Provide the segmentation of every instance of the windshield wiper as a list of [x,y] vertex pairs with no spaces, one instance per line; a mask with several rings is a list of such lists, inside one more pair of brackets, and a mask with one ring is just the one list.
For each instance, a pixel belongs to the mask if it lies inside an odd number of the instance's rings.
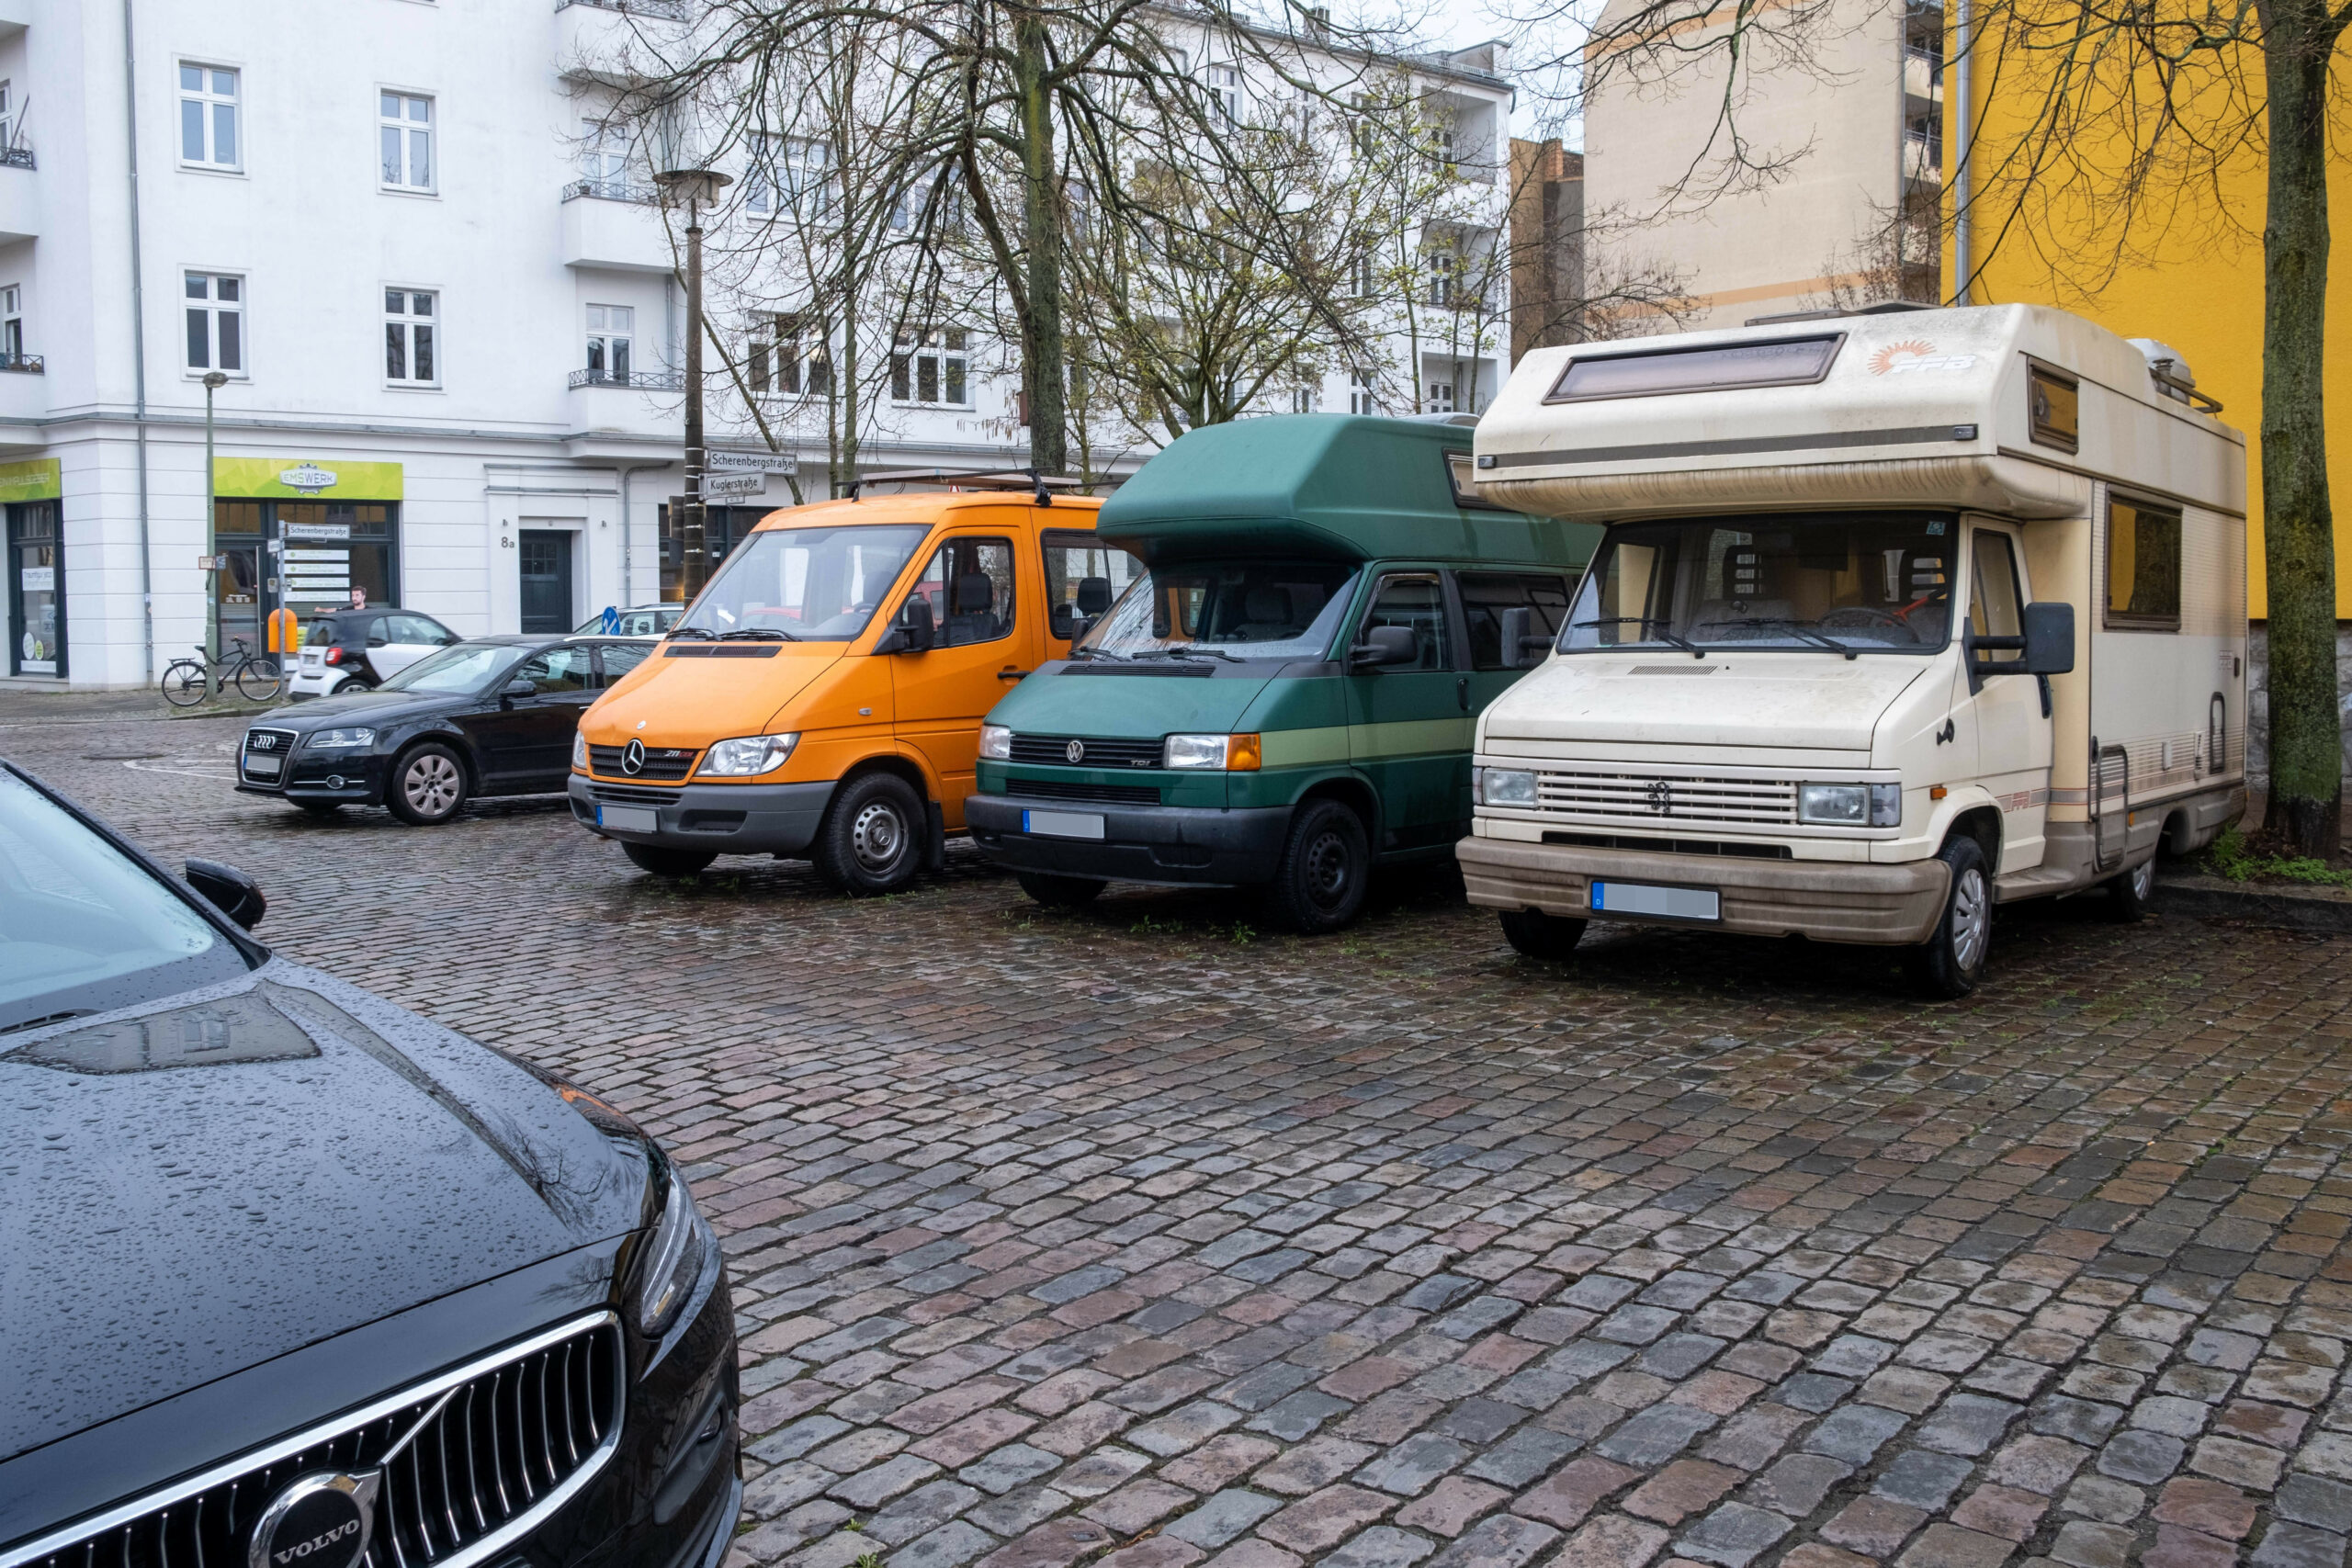
[[[1616,616],[1573,622],[1574,627],[1581,628],[1626,624],[1634,624],[1643,627],[1664,626],[1668,624],[1660,618],[1642,616]],[[1654,637],[1642,639],[1658,641],[1691,654],[1694,659],[1703,659],[1706,655],[1702,648],[1668,630],[1662,630]]]
[[772,627],[752,627],[734,630],[719,635],[717,640],[769,640],[796,642],[801,639],[792,634]]
[[1115,661],[1130,661],[1128,656],[1121,655],[1103,649],[1086,647],[1074,647],[1067,657],[1072,660],[1107,659]]
[[719,635],[705,627],[692,626],[673,626],[667,634],[671,638],[687,637],[709,640],[717,640]]
[[1245,661],[1216,649],[1195,646],[1162,650],[1161,656],[1172,659],[1191,659],[1205,657],[1237,663]]
[[1858,658],[1857,650],[1850,646],[1817,631],[1809,630],[1791,617],[1747,617],[1740,620],[1725,621],[1709,621],[1706,625],[1730,625],[1754,628],[1771,626],[1784,627],[1790,635],[1809,644],[1840,653],[1846,660],[1852,660]]

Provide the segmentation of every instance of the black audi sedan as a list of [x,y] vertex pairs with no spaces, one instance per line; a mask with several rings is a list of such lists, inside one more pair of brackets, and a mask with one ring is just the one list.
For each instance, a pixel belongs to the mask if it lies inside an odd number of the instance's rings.
[[164,1568],[207,1563],[311,1568],[490,1563],[505,1568],[718,1568],[739,1517],[736,1359],[729,1284],[715,1238],[660,1145],[596,1097],[318,972],[275,956],[244,931],[266,905],[233,868],[192,860],[182,881],[23,772],[0,761],[0,1565],[9,1568]]
[[651,638],[545,634],[478,637],[436,650],[371,690],[347,693],[271,713],[249,728],[239,749],[237,790],[277,797],[322,817],[351,805],[382,805],[413,825],[435,825],[450,819],[471,796],[560,793],[567,788],[577,719],[605,687],[636,666],[658,644]]

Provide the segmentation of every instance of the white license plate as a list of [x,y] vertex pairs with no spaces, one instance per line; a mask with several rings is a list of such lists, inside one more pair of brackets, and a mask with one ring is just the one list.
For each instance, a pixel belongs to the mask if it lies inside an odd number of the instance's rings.
[[1102,840],[1105,838],[1105,819],[1102,815],[1024,809],[1023,813],[1023,830],[1028,834]]
[[1590,908],[1596,913],[1711,921],[1721,919],[1720,893],[1711,890],[1597,881],[1590,886]]
[[599,805],[597,808],[597,825],[621,830],[651,833],[659,830],[658,812],[654,808],[633,807]]
[[245,772],[249,777],[261,778],[277,778],[281,774],[283,768],[283,758],[272,755],[249,755],[245,759]]
[[309,650],[300,655],[300,667],[307,671],[314,671],[323,667],[322,654],[317,650]]

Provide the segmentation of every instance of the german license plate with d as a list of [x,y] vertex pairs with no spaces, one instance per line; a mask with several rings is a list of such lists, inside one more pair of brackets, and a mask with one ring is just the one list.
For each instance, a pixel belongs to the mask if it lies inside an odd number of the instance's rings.
[[1589,908],[1596,914],[1713,922],[1721,920],[1720,894],[1717,890],[1597,881],[1591,884]]
[[624,831],[651,833],[659,830],[658,812],[652,807],[600,805],[596,807],[598,826]]

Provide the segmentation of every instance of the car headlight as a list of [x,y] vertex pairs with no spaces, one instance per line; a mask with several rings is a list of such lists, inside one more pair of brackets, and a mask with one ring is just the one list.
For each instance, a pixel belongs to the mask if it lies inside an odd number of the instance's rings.
[[792,753],[800,736],[796,732],[725,739],[713,743],[696,772],[707,776],[750,776],[766,773],[783,765]]
[[672,1167],[669,1171],[669,1191],[662,1217],[643,1247],[634,1292],[634,1314],[640,1331],[651,1337],[666,1331],[692,1292],[716,1244],[715,1235],[697,1210],[684,1178]]
[[1010,761],[1012,732],[1008,727],[991,724],[982,724],[979,736],[978,757],[984,760]]
[[371,728],[339,728],[311,734],[307,742],[307,748],[314,750],[353,749],[372,745],[376,735]]
[[1537,776],[1532,771],[1480,768],[1474,770],[1474,804],[1533,809],[1539,805]]
[[1263,763],[1261,735],[1251,734],[1172,734],[1164,739],[1163,765],[1170,769],[1241,771],[1259,771]]
[[582,733],[575,729],[571,753],[571,764],[572,768],[585,771],[588,766],[588,745]]
[[1799,822],[1815,825],[1881,828],[1900,826],[1902,812],[1901,784],[1805,784],[1798,787],[1797,816]]

